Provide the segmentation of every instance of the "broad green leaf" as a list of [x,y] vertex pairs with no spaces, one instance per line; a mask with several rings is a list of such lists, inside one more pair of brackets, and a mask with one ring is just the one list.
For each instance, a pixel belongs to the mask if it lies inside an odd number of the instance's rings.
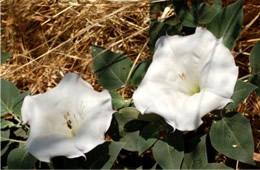
[[258,42],[257,42],[255,46],[253,48],[249,57],[250,64],[252,71],[253,74],[259,73],[260,71],[260,41]]
[[177,16],[182,24],[185,26],[190,27],[194,27],[198,26],[198,17],[194,17],[193,14],[194,14],[190,9],[187,4],[187,0],[176,0],[174,1],[173,2],[175,11],[176,11]]
[[199,0],[191,0],[191,7],[188,6],[188,1],[186,0],[175,0],[173,2],[176,13],[180,21],[184,26],[191,27],[196,27],[200,25],[198,24],[206,24],[210,22],[217,14],[220,11],[221,7],[222,4],[220,0],[211,0],[207,1]]
[[118,112],[126,118],[129,119],[133,120],[131,119],[137,119],[139,115],[139,112],[136,108],[132,107],[127,107],[122,109]]
[[[1,156],[3,156],[5,153],[7,153],[8,150],[11,143],[11,142],[7,142],[6,140],[5,142],[1,142]],[[4,145],[3,143],[5,143]],[[6,143],[5,142],[6,142]]]
[[12,142],[9,142],[10,134],[10,129],[6,129],[8,130],[1,130],[1,156],[2,156],[7,152],[9,147]]
[[14,112],[13,111],[13,107],[15,98],[19,95],[19,91],[16,86],[12,83],[3,79],[1,79],[1,114],[10,113]]
[[142,62],[135,66],[134,70],[131,77],[131,83],[137,86],[140,84],[145,75],[145,74],[151,63],[151,61],[146,61]]
[[1,52],[1,63],[2,65],[5,61],[6,63],[6,60],[10,58],[12,55],[12,54],[4,52]]
[[125,106],[125,103],[122,98],[120,94],[119,93],[110,91],[111,92],[109,92],[112,98],[112,104],[113,108],[117,109],[121,108]]
[[109,159],[109,148],[110,142],[106,142],[104,143],[99,145],[90,151],[91,152],[86,153],[87,160],[85,161],[83,165],[85,167],[82,169],[101,169],[106,163]]
[[22,102],[25,96],[28,95],[28,92],[25,92],[21,94],[20,93],[16,86],[12,83],[3,79],[1,79],[1,114],[11,113],[15,114],[19,116],[20,115],[20,111],[22,103]]
[[251,128],[250,124],[246,118],[239,113],[230,113],[220,120],[216,121],[213,122],[213,123],[210,130],[210,136],[211,142],[214,148],[219,152],[223,154],[232,159],[241,161],[242,162],[250,164],[255,164],[253,160],[254,144]]
[[255,89],[257,95],[260,96],[260,73],[256,73],[258,74],[253,75],[252,79],[249,81],[258,87],[256,90]]
[[126,132],[132,132],[141,130],[149,124],[149,122],[136,119],[134,120],[132,120],[128,122],[125,124],[124,128]]
[[118,127],[120,135],[124,137],[125,131],[124,127],[126,123],[130,121],[138,118],[139,113],[135,108],[131,107],[127,107],[120,110],[120,111],[114,114],[117,122],[118,123]]
[[29,91],[26,91],[20,94],[14,99],[13,106],[13,113],[18,116],[20,116],[21,112],[21,109],[24,98],[28,95],[29,95]]
[[9,139],[10,134],[10,130],[9,129],[7,130],[1,130],[1,141],[7,141],[5,140]]
[[113,165],[122,148],[125,146],[125,143],[121,142],[111,142],[109,145],[109,158],[107,162],[103,166],[101,169],[110,169]]
[[151,113],[153,114],[139,114],[138,116],[138,120],[142,121],[146,121],[152,123],[156,122],[157,123],[164,125],[168,125],[167,124],[164,119],[164,118],[157,114],[155,114]]
[[28,135],[24,129],[20,128],[16,130],[15,129],[14,133],[17,137],[21,137],[25,139],[29,138],[28,137]]
[[34,166],[37,160],[37,159],[32,156],[25,148],[17,148],[13,150],[12,150],[8,156],[7,162],[9,170],[10,169],[32,169]]
[[256,86],[248,82],[244,82],[240,80],[237,80],[235,87],[234,92],[232,96],[233,103],[228,104],[226,107],[228,109],[232,109],[236,108],[236,106],[240,103],[245,99],[246,99],[249,94],[258,87],[256,87]]
[[178,29],[171,25],[161,22],[151,22],[149,32],[150,41],[149,42],[149,46],[152,52],[155,48],[155,45],[157,40],[162,36],[167,35],[165,34],[172,35],[181,35],[180,31]]
[[[108,131],[107,129],[107,133],[112,139],[112,140],[116,141],[120,141],[119,140],[121,136],[120,135],[119,129],[119,125],[115,115],[119,113],[117,112],[113,114],[113,117],[110,125]],[[124,126],[122,125],[121,125],[122,127],[121,128]]]
[[120,139],[120,143],[121,142],[127,143],[126,144],[123,148],[126,150],[134,152],[138,151],[138,143],[139,131],[134,131],[136,132],[131,132],[125,133],[123,137]]
[[200,5],[198,10],[199,14],[199,23],[202,24],[207,24],[212,21],[212,20],[217,14],[221,9],[222,4],[221,0],[210,0],[210,1],[202,3]]
[[113,52],[100,47],[92,46],[92,57],[94,58],[93,67],[95,72],[98,77],[99,80],[98,80],[101,85],[106,89],[112,90],[113,89],[117,89],[123,86],[129,73],[132,63],[132,61],[127,56],[121,55],[123,54]]
[[3,156],[7,151],[9,147],[12,142],[9,142],[10,133],[10,129],[6,130],[1,130],[1,156]]
[[196,137],[187,142],[187,144],[185,144],[185,149],[188,148],[184,156],[184,160],[182,165],[182,169],[200,169],[204,166],[208,164],[207,152],[206,145],[206,135],[205,135],[201,137]]
[[229,169],[233,169],[229,167],[222,163],[209,163],[204,166],[199,169],[211,169],[218,170]]
[[165,140],[166,141],[158,140],[156,143],[153,147],[153,150],[152,148],[154,158],[163,169],[180,169],[182,161],[183,161],[184,154],[183,147],[183,140],[182,135],[178,132],[176,132],[172,134],[169,134]]
[[138,140],[138,149],[139,155],[140,155],[148,149],[157,141],[159,137],[160,127],[158,124],[150,124],[145,127],[145,128],[140,131],[140,134]]
[[237,39],[240,34],[242,22],[243,20],[243,0],[237,0],[236,2],[228,6],[221,10],[207,26],[208,30],[210,30],[217,38],[221,38],[223,39],[223,43],[230,49],[234,47],[236,39]]
[[10,128],[16,126],[14,123],[8,120],[5,120],[1,119],[1,129],[8,128],[6,127]]

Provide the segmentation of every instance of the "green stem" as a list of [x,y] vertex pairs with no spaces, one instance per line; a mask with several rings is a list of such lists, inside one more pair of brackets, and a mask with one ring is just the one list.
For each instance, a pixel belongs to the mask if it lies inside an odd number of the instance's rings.
[[238,79],[240,80],[245,80],[252,76],[253,75],[249,74],[244,76],[240,78]]
[[1,137],[1,140],[13,142],[22,143],[26,144],[26,141],[18,140],[12,139]]
[[148,39],[142,48],[140,52],[136,58],[129,72],[126,80],[122,91],[122,97],[124,102],[125,98],[125,90],[127,89],[127,85],[129,81],[133,71],[134,71],[134,68],[137,63],[137,62],[139,59],[144,49],[147,45],[149,41],[149,39]]

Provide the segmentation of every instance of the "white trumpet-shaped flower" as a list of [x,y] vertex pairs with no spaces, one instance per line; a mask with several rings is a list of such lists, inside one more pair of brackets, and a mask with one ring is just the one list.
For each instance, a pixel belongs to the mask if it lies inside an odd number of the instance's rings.
[[22,108],[22,120],[30,125],[30,134],[27,143],[28,151],[38,159],[45,162],[50,162],[51,157],[60,156],[64,156],[71,158],[82,156],[87,152],[91,150],[98,145],[104,142],[104,135],[110,125],[113,112],[110,94],[106,91],[100,92],[96,92],[92,87],[92,86],[85,81],[78,75],[73,73],[67,74],[55,88],[43,94],[32,96],[27,96],[24,100]]
[[162,116],[174,129],[185,130],[195,130],[202,122],[201,118],[207,113],[216,109],[222,109],[227,103],[232,102],[231,98],[238,75],[238,68],[235,64],[234,59],[228,48],[225,47],[221,39],[217,39],[213,34],[204,28],[197,27],[195,34],[187,36],[162,36],[156,43],[156,47],[152,63],[147,71],[145,76],[140,85],[133,95],[134,104],[141,113],[156,113]]

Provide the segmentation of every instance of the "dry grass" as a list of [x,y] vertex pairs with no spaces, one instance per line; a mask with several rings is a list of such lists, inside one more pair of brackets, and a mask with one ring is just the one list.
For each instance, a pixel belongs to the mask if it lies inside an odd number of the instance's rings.
[[[95,75],[93,73],[91,66],[92,59],[90,45],[96,45],[111,49],[115,51],[124,53],[133,59],[138,56],[139,52],[148,38],[149,18],[149,1],[128,2],[120,1],[113,2],[107,1],[96,1],[92,2],[88,1],[74,1],[61,0],[57,1],[53,0],[37,0],[33,1],[27,0],[6,0],[1,2],[2,10],[2,50],[13,53],[13,58],[1,67],[1,77],[12,81],[22,90],[31,90],[32,94],[41,93],[45,92],[49,88],[54,87],[66,72],[76,72],[81,75],[97,89],[101,88],[97,83]],[[140,57],[142,60],[152,57],[147,46]]]
[[[102,89],[98,83],[91,67],[92,60],[90,47],[92,44],[111,49],[117,52],[121,52],[129,56],[134,60],[138,56],[142,60],[151,59],[151,54],[146,46],[140,55],[139,53],[148,39],[149,17],[149,0],[33,0],[1,0],[1,47],[3,51],[12,53],[13,57],[0,67],[1,77],[13,82],[22,90],[30,90],[33,94],[42,93],[56,85],[65,73],[70,72],[74,72],[78,73],[98,90]],[[240,69],[240,77],[250,74],[249,63],[249,58],[250,52],[255,43],[260,40],[260,5],[259,0],[244,0],[244,21],[241,35],[237,42],[236,46],[232,52]],[[251,122],[256,144],[256,152],[260,152],[260,98],[253,94],[239,106],[239,110],[247,116]],[[225,6],[235,1],[233,0],[223,0]]]

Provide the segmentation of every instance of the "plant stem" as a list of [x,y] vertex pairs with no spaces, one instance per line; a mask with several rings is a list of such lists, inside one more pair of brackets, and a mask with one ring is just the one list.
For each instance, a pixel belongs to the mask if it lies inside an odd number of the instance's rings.
[[253,75],[249,74],[244,76],[240,78],[238,79],[240,80],[245,80]]
[[12,139],[1,137],[1,140],[5,140],[13,142],[21,143],[25,143],[23,144],[27,143],[25,141]]
[[142,48],[135,60],[129,72],[126,80],[122,91],[122,97],[124,102],[125,98],[125,91],[127,88],[127,86],[131,76],[136,64],[137,64],[137,62],[139,59],[143,51],[147,45],[149,41],[149,39],[148,39]]

